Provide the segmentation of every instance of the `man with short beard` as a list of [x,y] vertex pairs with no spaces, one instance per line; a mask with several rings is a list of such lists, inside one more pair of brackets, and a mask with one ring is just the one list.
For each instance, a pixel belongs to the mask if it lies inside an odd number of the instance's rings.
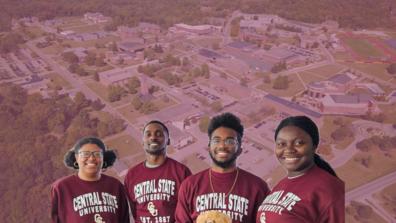
[[174,215],[177,201],[178,191],[182,181],[186,178],[191,175],[191,171],[184,165],[166,156],[166,148],[170,143],[169,132],[166,126],[161,122],[156,120],[152,120],[145,125],[143,129],[143,146],[146,158],[143,162],[130,169],[126,175],[124,184],[127,192],[133,217],[136,223],[157,222],[171,223],[175,222]]
[[179,196],[175,216],[177,223],[190,223],[195,222],[199,214],[212,210],[216,210],[229,215],[233,223],[249,223],[254,222],[258,208],[266,196],[269,192],[267,184],[260,178],[244,170],[237,167],[236,163],[237,157],[241,154],[242,150],[241,146],[244,129],[239,118],[230,113],[224,113],[211,119],[208,129],[209,143],[209,153],[212,160],[211,168],[207,169],[192,176],[186,179],[182,184],[179,191]]

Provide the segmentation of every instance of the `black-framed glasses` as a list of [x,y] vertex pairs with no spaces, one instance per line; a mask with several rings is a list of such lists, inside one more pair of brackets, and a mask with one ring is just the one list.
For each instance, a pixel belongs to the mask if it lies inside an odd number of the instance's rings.
[[88,151],[79,151],[78,154],[80,158],[88,158],[92,155],[95,158],[101,158],[103,156],[103,152],[101,151],[92,151],[94,152]]
[[223,141],[224,143],[224,145],[229,146],[234,146],[238,145],[238,140],[235,138],[228,138],[224,140],[222,140],[218,138],[214,138],[210,140],[210,145],[216,146],[222,143]]

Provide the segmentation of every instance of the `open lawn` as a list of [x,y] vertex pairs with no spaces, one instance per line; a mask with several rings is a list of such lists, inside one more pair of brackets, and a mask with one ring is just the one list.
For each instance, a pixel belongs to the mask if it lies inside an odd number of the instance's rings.
[[327,65],[309,70],[305,70],[304,73],[310,73],[315,74],[326,79],[327,79],[333,76],[339,72],[345,69],[345,66],[343,66],[339,64],[329,64],[331,65]]
[[387,73],[386,68],[389,65],[387,64],[374,64],[356,63],[341,63],[345,65],[361,71],[374,77],[379,78],[385,81],[387,81],[393,77],[391,75]]
[[63,52],[63,48],[60,46],[56,44],[54,44],[52,45],[41,49],[41,52],[42,50],[45,54],[49,55],[47,54],[56,55],[61,54]]
[[[355,137],[345,137],[343,140],[339,141],[335,141],[331,136],[331,135],[335,130],[340,128],[338,125],[334,124],[333,120],[341,118],[343,123],[347,126],[351,126],[351,123],[355,120],[357,119],[349,117],[331,116],[324,116],[323,126],[320,127],[322,140],[328,144],[335,144],[336,149],[344,149],[353,142],[353,141]],[[353,129],[350,130],[353,131]]]
[[79,47],[89,48],[90,47],[95,47],[95,46],[96,43],[101,44],[105,44],[111,42],[117,41],[120,39],[117,37],[113,36],[109,36],[104,38],[94,40],[80,41],[66,40],[62,43],[67,44],[69,44],[72,48]]
[[132,104],[129,104],[129,105],[122,107],[116,110],[119,112],[126,118],[129,122],[134,123],[138,117],[143,116],[139,111],[135,110]]
[[102,26],[98,24],[90,25],[86,25],[86,24],[84,25],[69,27],[70,30],[72,30],[77,33],[81,33],[94,32],[100,31],[102,30]]
[[108,99],[107,95],[108,95],[107,87],[102,84],[99,82],[91,80],[88,80],[84,83],[93,91],[103,100],[109,102]]
[[52,87],[59,86],[67,90],[68,90],[72,88],[71,84],[67,81],[61,76],[55,73],[50,73],[46,75],[45,74],[45,78],[50,80],[50,84],[54,86]]
[[350,38],[346,38],[342,40],[355,52],[361,56],[365,58],[381,57],[385,55],[380,51],[380,50],[376,48],[368,41],[363,39]]
[[263,83],[257,87],[257,88],[277,96],[282,97],[292,97],[296,95],[298,93],[304,90],[305,90],[303,83],[300,80],[295,73],[293,74],[288,75],[289,85],[287,89],[273,89],[273,85],[274,79],[271,80],[271,83]]
[[308,84],[312,82],[322,81],[326,79],[322,76],[316,73],[307,71],[308,72],[303,71],[305,72],[298,72],[298,73],[303,81],[304,81],[305,84]]
[[382,104],[384,105],[379,105],[380,110],[385,114],[385,119],[383,123],[392,124],[396,124],[396,118],[395,120],[396,114],[396,104]]
[[88,24],[84,21],[83,22],[83,17],[65,17],[61,18],[64,22],[65,23],[59,26],[57,26],[63,30],[71,30],[69,29],[75,26],[84,26]]
[[[394,165],[395,155],[396,157],[396,151],[389,151],[391,157],[387,157],[381,152],[377,149],[374,149],[368,152],[359,152],[352,157],[347,163],[340,167],[336,169],[336,171],[339,177],[346,180],[346,191],[349,191],[359,186],[363,185],[380,177],[393,172],[396,171],[396,165]],[[363,166],[359,161],[355,161],[355,159],[360,160],[362,157],[367,158],[368,156],[368,167]]]
[[137,141],[132,137],[129,135],[121,135],[114,138],[113,136],[111,139],[105,140],[106,145],[111,149],[116,150],[118,157],[121,158],[132,155],[134,155],[143,151],[141,143]]
[[194,39],[193,42],[193,43],[202,47],[207,48],[212,50],[213,43],[214,44],[219,44],[221,42],[221,38],[215,37],[207,37],[205,38]]
[[383,208],[389,213],[394,216],[396,216],[396,209],[394,208],[396,203],[396,183],[390,185],[382,190],[378,193],[374,194],[375,199],[378,200],[378,201]]
[[[347,209],[345,219],[347,223],[367,223],[371,222],[380,223],[386,223],[386,221],[379,215],[373,210],[368,213],[364,212],[360,212],[360,214],[359,216],[359,212],[357,212],[355,208],[350,205],[347,205],[346,208]],[[358,203],[361,205],[367,206],[366,204],[362,204],[361,202]]]
[[336,61],[352,60],[354,60],[354,58],[352,58],[350,54],[346,52],[337,52],[333,53],[333,56]]

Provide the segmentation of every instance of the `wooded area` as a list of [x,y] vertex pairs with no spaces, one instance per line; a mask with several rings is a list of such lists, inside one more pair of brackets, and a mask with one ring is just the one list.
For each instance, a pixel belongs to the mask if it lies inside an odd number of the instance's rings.
[[113,18],[113,23],[107,28],[112,29],[121,24],[134,25],[141,21],[150,22],[154,23],[166,28],[176,23],[198,24],[203,22],[208,17],[225,17],[235,10],[239,10],[249,13],[262,13],[275,14],[288,19],[314,23],[319,23],[329,19],[338,21],[342,27],[359,28],[392,27],[391,16],[391,9],[395,10],[396,4],[388,0],[317,0],[313,1],[301,0],[218,0],[214,1],[206,0],[168,0],[164,1],[150,0],[112,0],[110,4],[108,0],[59,0],[55,1],[49,0],[0,0],[3,11],[0,15],[0,31],[6,31],[10,29],[11,25],[11,18],[19,18],[29,16],[37,16],[40,20],[50,19],[63,16],[80,16],[87,12],[100,12]]
[[72,173],[63,165],[63,157],[67,150],[71,148],[76,141],[83,136],[91,135],[104,137],[124,130],[125,125],[122,120],[115,118],[103,120],[93,117],[92,113],[103,108],[103,105],[98,106],[98,101],[88,101],[82,93],[77,93],[73,99],[65,95],[58,95],[45,99],[39,94],[27,95],[26,91],[19,86],[9,85],[0,85],[0,146],[2,153],[0,157],[0,167],[2,171],[0,175],[0,197],[3,204],[0,213],[0,219],[4,222],[49,222],[49,192],[49,185],[57,179]]

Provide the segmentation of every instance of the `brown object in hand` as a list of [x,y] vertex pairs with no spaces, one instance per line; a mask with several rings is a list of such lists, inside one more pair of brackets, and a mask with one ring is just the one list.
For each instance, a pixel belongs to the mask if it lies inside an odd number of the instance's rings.
[[232,223],[232,221],[230,217],[222,212],[213,210],[209,211],[206,211],[200,214],[197,218],[196,223]]

